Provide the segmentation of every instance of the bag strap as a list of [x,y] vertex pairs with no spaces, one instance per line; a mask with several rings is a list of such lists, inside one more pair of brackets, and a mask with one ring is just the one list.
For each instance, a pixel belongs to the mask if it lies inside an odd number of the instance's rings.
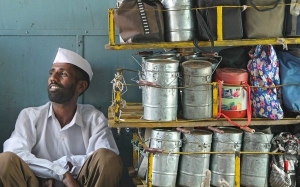
[[[210,41],[211,43],[211,50],[212,48],[211,52],[212,50],[213,52],[214,44],[213,36],[204,19],[200,13],[200,10],[196,9],[196,15],[198,22],[198,24],[203,32],[204,32]],[[193,41],[194,46],[202,51],[206,51],[200,47],[198,43],[198,39],[195,37]]]
[[281,1],[284,1],[282,0],[277,0],[277,2],[272,6],[274,7],[262,9],[257,8],[257,6],[251,1],[253,0],[249,0],[249,4],[255,9],[258,11],[262,12],[271,10],[276,8]]
[[157,25],[159,32],[159,36],[162,41],[164,39],[163,32],[162,24],[164,24],[161,21],[160,16],[158,11],[160,11],[162,10],[159,10],[158,5],[161,5],[161,7],[163,6],[161,2],[158,0],[136,0],[138,6],[142,21],[142,26],[145,34],[150,34],[150,29],[146,13],[145,9],[144,4],[145,3],[156,8],[154,8],[155,13],[155,17],[157,24]]
[[154,5],[152,5],[156,7],[155,10],[155,15],[156,19],[159,32],[159,36],[162,41],[164,41],[164,32],[162,26],[165,23],[161,22],[160,15],[158,11],[160,11],[162,10],[158,10],[158,4],[162,7],[163,7],[162,3],[158,0],[154,0],[152,1]]
[[245,83],[245,85],[247,93],[247,115],[248,121],[247,126],[250,125],[251,121],[252,112],[251,103],[251,98],[250,100],[251,93],[250,95],[251,90],[250,85],[247,83]]
[[247,104],[247,125],[242,125],[235,122],[230,119],[231,118],[227,116],[221,112],[222,100],[222,85],[223,85],[221,81],[219,79],[217,83],[218,83],[219,100],[219,104],[217,118],[220,118],[222,116],[231,124],[238,127],[242,128],[244,127],[248,127],[250,125],[251,121],[251,108],[250,91],[250,87],[248,83],[246,83],[240,86],[243,86],[247,88],[247,99],[248,97]]
[[137,2],[136,0],[137,4],[141,18],[142,22],[142,26],[145,34],[150,34],[150,30],[147,17],[146,14],[144,5],[142,1],[143,0],[137,0]]

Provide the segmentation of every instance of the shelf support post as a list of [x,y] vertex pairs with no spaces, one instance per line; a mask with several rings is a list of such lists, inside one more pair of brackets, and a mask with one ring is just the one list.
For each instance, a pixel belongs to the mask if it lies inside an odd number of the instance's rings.
[[108,20],[109,24],[108,22],[109,27],[108,30],[109,28],[108,34],[109,32],[109,43],[110,45],[114,45],[116,44],[115,41],[115,30],[114,15],[114,10],[115,9],[111,8],[109,9],[108,10]]
[[224,7],[220,6],[217,6],[217,41],[223,41],[223,27],[222,8]]
[[212,86],[213,92],[212,91],[213,95],[213,117],[217,117],[218,113],[218,89],[217,82],[212,82]]
[[240,176],[241,178],[240,173],[240,153],[241,152],[237,151],[235,153],[235,187],[240,187]]
[[114,112],[115,114],[114,119],[116,123],[119,123],[120,121],[120,114],[121,110],[120,112],[121,102],[121,91],[120,89],[121,85],[119,85],[123,76],[123,74],[122,69],[118,69],[118,74],[120,75],[116,77],[116,81],[115,85],[116,84],[114,89],[115,93],[115,107]]
[[149,152],[148,159],[148,167],[147,182],[147,187],[152,187],[152,176],[153,164],[154,154],[153,152]]

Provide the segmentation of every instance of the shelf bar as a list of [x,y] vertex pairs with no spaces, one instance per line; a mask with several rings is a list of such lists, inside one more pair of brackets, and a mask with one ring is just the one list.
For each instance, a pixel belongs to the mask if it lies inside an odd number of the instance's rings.
[[[144,49],[150,49],[165,48],[169,49],[178,48],[193,48],[195,47],[192,41],[184,41],[182,42],[167,42],[145,43],[139,43],[125,44],[105,45],[105,48],[109,50],[125,50]],[[278,41],[277,43],[277,38],[262,38],[260,39],[248,39],[232,40],[214,41],[214,45],[215,47],[219,47],[246,46],[256,46],[257,44],[266,45],[272,44],[273,45],[279,45]],[[284,38],[286,44],[300,44],[300,38]],[[207,41],[199,41],[199,45],[203,47],[211,47],[211,42]]]
[[[177,121],[164,122],[154,121],[150,121],[134,119],[128,119],[124,121],[118,123],[113,120],[108,120],[109,126],[115,128],[151,128],[158,127],[162,128],[166,127],[196,127],[217,126],[233,126],[226,120],[221,118],[217,120],[215,119],[209,119],[196,121],[183,121],[185,120]],[[256,120],[253,117],[250,126],[264,125],[268,126],[281,125],[289,125],[298,124],[300,123],[300,119],[291,118],[279,120],[264,119],[260,119]],[[247,123],[247,118],[243,119],[239,119],[239,120],[232,119],[232,120],[242,125],[246,125]]]

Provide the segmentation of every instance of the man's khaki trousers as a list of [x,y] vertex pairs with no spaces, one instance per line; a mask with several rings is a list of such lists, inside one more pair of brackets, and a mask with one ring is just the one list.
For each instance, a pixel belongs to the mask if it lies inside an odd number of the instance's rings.
[[[107,149],[98,149],[87,159],[80,171],[76,179],[80,186],[85,187],[117,187],[122,174],[122,162],[119,156],[112,151]],[[11,152],[5,152],[0,154],[0,187],[39,187],[39,181],[26,163],[19,157],[15,154]]]

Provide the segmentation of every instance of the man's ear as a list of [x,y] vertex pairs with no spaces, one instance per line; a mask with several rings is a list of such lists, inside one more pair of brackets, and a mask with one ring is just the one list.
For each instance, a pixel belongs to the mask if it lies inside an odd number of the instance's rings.
[[77,91],[79,94],[79,95],[84,92],[87,88],[88,86],[88,82],[84,80],[79,80],[77,84]]

